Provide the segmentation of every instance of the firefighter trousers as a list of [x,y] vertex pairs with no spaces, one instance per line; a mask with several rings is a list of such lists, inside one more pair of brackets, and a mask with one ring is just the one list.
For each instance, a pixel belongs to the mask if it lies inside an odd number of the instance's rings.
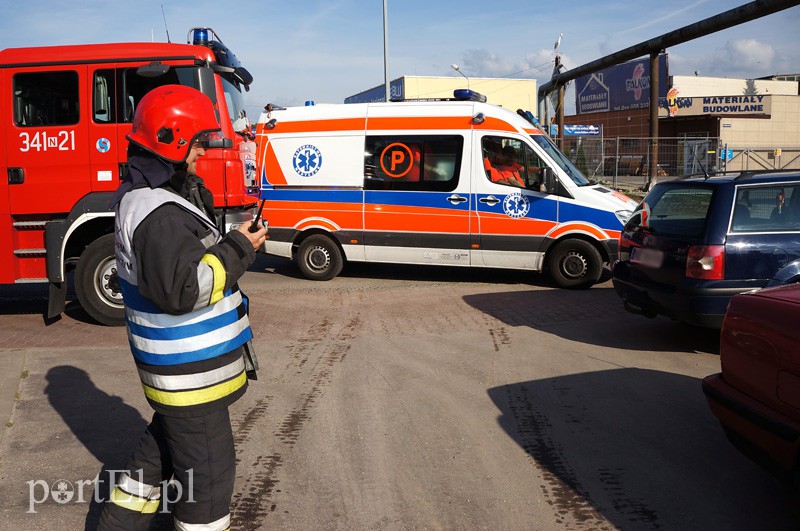
[[226,406],[200,416],[187,418],[169,417],[156,412],[136,447],[124,473],[120,476],[100,517],[98,530],[134,530],[147,529],[156,512],[172,512],[176,530],[227,530],[230,526],[229,510],[235,477],[235,450],[229,414]]

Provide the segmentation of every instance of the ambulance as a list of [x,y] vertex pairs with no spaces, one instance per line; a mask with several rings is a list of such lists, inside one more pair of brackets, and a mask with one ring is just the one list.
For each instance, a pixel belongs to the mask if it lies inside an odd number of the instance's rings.
[[338,275],[347,261],[499,268],[548,272],[559,287],[584,289],[599,281],[604,265],[616,260],[619,234],[637,202],[612,189],[589,181],[523,111],[514,112],[485,102],[485,97],[469,90],[457,90],[449,100],[320,105],[286,108],[267,106],[256,127],[257,163],[260,173],[264,217],[269,221],[269,238],[264,248],[266,253],[295,259],[304,277],[325,281]]

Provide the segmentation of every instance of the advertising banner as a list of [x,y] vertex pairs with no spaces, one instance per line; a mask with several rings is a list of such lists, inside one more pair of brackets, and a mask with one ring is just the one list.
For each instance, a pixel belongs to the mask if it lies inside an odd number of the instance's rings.
[[[596,125],[564,125],[564,136],[600,136],[602,131],[601,127]],[[550,136],[557,136],[558,132],[558,124],[550,124]]]
[[[586,114],[648,107],[650,98],[650,58],[644,58],[614,66],[576,79],[576,106],[577,114]],[[659,97],[666,97],[668,78],[668,67],[667,54],[662,54],[658,56],[659,74]]]
[[700,97],[680,97],[678,88],[673,87],[665,98],[659,100],[659,118],[708,115],[723,116],[766,116],[771,115],[772,95],[739,95],[735,96],[725,95]]

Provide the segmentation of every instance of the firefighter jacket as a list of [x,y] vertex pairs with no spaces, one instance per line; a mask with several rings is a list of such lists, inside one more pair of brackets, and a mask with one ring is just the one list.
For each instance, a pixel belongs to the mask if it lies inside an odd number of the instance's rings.
[[228,406],[243,394],[247,386],[242,346],[252,338],[247,312],[247,302],[235,283],[254,259],[254,251],[244,235],[234,231],[222,238],[214,223],[201,211],[182,197],[168,189],[143,187],[128,191],[116,207],[116,244],[117,268],[125,306],[129,342],[147,400],[157,412],[173,416],[195,416],[220,406]]

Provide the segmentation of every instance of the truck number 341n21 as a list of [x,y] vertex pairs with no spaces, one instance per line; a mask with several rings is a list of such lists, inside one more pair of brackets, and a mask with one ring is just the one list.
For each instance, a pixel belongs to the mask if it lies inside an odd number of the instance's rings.
[[75,132],[62,130],[55,133],[48,134],[47,132],[37,132],[31,135],[29,132],[22,132],[19,136],[21,141],[20,152],[57,150],[62,151],[70,151],[75,149]]

